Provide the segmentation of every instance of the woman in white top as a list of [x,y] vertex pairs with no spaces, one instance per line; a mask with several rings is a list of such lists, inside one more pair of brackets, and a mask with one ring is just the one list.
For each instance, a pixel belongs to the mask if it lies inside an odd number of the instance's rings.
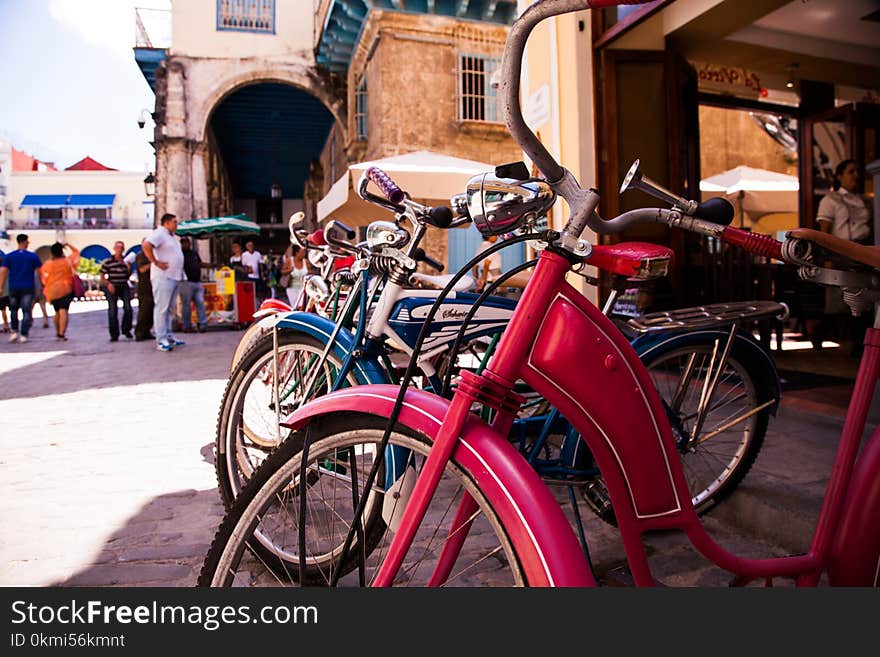
[[[848,159],[840,162],[835,169],[833,191],[824,196],[819,205],[816,219],[820,230],[838,237],[864,244],[873,244],[872,232],[873,222],[870,206],[858,192],[859,176],[859,167],[854,160]],[[852,317],[850,309],[843,299],[842,288],[827,286],[824,291],[825,295],[824,315],[816,329],[812,333],[812,341],[814,348],[821,349],[823,339],[834,322],[833,316],[842,316],[848,318],[852,341],[851,356],[861,356],[863,338],[867,325],[873,323],[872,313],[865,313],[860,317]]]
[[299,309],[301,305],[305,276],[309,273],[308,266],[306,259],[306,251],[297,245],[292,245],[285,253],[281,271],[282,277],[287,276],[286,292],[291,306],[296,309]]
[[848,159],[839,163],[835,169],[834,190],[823,197],[819,205],[816,218],[820,230],[841,238],[865,244],[872,244],[872,221],[870,208],[862,196],[858,193],[859,169],[855,161]]

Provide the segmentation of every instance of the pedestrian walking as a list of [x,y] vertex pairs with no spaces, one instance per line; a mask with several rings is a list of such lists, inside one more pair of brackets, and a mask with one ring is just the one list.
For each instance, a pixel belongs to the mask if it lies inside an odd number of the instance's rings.
[[[73,278],[80,259],[79,251],[70,244],[56,242],[50,248],[50,258],[42,267],[40,271],[41,281],[44,293],[48,302],[52,304],[55,312],[53,321],[56,331],[56,339],[67,341],[66,332],[69,319],[69,308],[74,298]],[[65,249],[70,251],[70,255],[65,255]]]
[[[0,290],[6,282],[8,277],[11,332],[9,342],[27,343],[32,321],[32,311],[34,296],[34,273],[42,267],[41,259],[34,253],[28,250],[29,240],[27,234],[19,234],[16,238],[18,249],[6,255],[0,268]],[[21,310],[22,318],[19,324],[18,310]]]
[[167,213],[160,218],[160,225],[143,241],[143,250],[151,263],[150,278],[154,304],[154,329],[157,343],[156,350],[170,352],[176,347],[183,346],[185,342],[174,337],[172,329],[173,308],[172,304],[175,299],[179,282],[184,279],[183,268],[183,253],[178,241],[174,236],[178,222],[175,215]]
[[102,262],[100,271],[101,281],[108,303],[108,326],[111,342],[119,341],[120,331],[120,325],[118,315],[118,303],[122,302],[123,310],[121,334],[129,339],[133,339],[132,331],[132,319],[131,292],[128,281],[130,274],[130,265],[126,263],[123,255],[125,247],[123,241],[116,241],[113,246],[113,254]]
[[181,304],[181,322],[184,333],[193,333],[191,303],[195,303],[197,318],[197,330],[201,333],[205,332],[207,327],[207,317],[204,296],[204,290],[201,280],[202,261],[198,253],[192,246],[191,240],[186,236],[180,238],[180,244],[184,258],[184,271],[185,279],[180,283],[179,288]]
[[138,310],[136,323],[134,329],[135,341],[145,341],[153,338],[152,334],[154,307],[150,275],[151,264],[145,253],[142,240],[141,245],[142,249],[135,254],[131,253],[126,257],[129,261],[133,262],[137,276],[137,284],[136,291],[138,303]]

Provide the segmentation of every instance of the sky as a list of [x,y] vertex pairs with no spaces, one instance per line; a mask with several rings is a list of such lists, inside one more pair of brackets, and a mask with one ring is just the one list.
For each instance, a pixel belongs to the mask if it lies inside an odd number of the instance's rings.
[[[154,167],[154,154],[151,145],[153,123],[149,116],[155,105],[154,95],[134,60],[135,28],[134,7],[170,9],[170,0],[0,0],[0,134],[16,148],[63,169],[88,155],[109,167],[129,171],[151,171]],[[143,109],[147,109],[146,126],[140,130],[136,123]]]

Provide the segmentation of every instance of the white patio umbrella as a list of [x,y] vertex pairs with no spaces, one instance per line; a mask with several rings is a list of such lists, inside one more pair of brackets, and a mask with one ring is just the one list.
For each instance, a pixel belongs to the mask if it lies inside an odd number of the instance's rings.
[[779,213],[798,212],[798,198],[799,182],[797,177],[742,165],[699,181],[703,200],[721,195],[738,207],[742,225],[743,212],[748,212],[753,219],[768,213]]
[[[494,170],[494,165],[450,156],[431,151],[423,150],[400,155],[353,164],[346,171],[333,185],[326,196],[318,202],[317,211],[319,222],[331,217],[348,224],[355,225],[386,218],[386,212],[377,206],[364,201],[357,195],[356,188],[362,174],[373,165],[379,167],[405,192],[409,193],[413,200],[429,205],[449,205],[450,197],[465,191],[467,181],[474,175]],[[372,184],[369,191],[380,194]]]

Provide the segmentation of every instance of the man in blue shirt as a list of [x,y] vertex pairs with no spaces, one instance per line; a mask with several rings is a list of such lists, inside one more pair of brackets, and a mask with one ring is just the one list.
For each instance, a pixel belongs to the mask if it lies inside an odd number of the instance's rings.
[[[8,278],[9,300],[11,315],[10,323],[12,331],[9,341],[13,342],[17,340],[21,343],[28,342],[28,335],[32,322],[32,310],[35,289],[34,287],[35,273],[42,265],[40,258],[33,252],[28,251],[29,241],[28,236],[20,233],[17,237],[18,249],[6,255],[0,268],[0,290]],[[18,309],[22,310],[22,320],[19,328]]]

